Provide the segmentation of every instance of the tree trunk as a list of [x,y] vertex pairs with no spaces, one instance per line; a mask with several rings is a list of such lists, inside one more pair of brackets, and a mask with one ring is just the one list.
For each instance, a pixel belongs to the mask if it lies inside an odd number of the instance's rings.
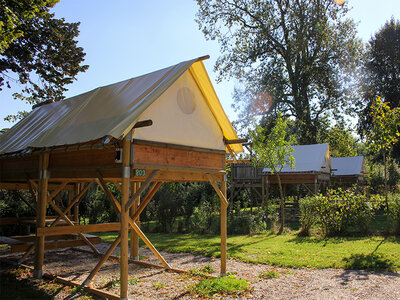
[[385,202],[387,217],[387,221],[386,230],[388,234],[390,230],[390,215],[388,197],[388,189],[387,170],[387,163],[386,156],[386,152],[384,149],[383,153],[384,165],[384,174],[385,192]]
[[280,194],[280,225],[279,229],[278,234],[282,234],[284,228],[285,220],[285,210],[284,212],[285,204],[283,192],[282,186],[280,178],[279,173],[276,173],[277,175],[278,182]]

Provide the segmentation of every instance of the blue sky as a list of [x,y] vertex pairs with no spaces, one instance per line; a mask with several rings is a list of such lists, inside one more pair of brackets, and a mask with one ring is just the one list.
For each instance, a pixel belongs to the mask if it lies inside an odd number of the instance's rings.
[[[86,72],[78,76],[78,80],[68,87],[67,98],[93,89],[98,87],[141,75],[175,64],[179,62],[208,54],[212,57],[204,62],[217,93],[228,116],[233,121],[236,116],[231,107],[234,84],[234,80],[216,83],[216,74],[213,70],[214,64],[219,55],[219,47],[216,41],[207,41],[199,30],[197,24],[194,20],[197,9],[196,1],[188,0],[113,0],[61,0],[53,10],[58,18],[63,17],[70,22],[81,22],[78,40],[80,45],[86,53],[85,63],[91,66]],[[391,16],[400,17],[400,0],[346,0],[352,8],[349,16],[359,23],[358,29],[360,37],[366,42]],[[30,106],[24,105],[21,101],[12,99],[11,92],[6,89],[0,92],[1,105],[0,118],[0,128],[11,127],[13,124],[2,120],[6,115],[15,113],[23,109],[29,110]]]

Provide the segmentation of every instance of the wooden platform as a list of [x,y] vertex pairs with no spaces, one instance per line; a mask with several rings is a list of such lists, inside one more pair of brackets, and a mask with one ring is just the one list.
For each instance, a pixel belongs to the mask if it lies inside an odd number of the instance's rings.
[[[60,248],[64,248],[82,246],[86,245],[85,241],[79,238],[77,234],[69,235],[50,237],[46,237],[45,244],[45,250]],[[0,244],[7,244],[11,246],[11,253],[25,252],[34,244],[35,236],[18,236],[10,237],[0,236]],[[88,234],[83,234],[87,239],[94,244],[101,244],[101,238],[97,236]]]

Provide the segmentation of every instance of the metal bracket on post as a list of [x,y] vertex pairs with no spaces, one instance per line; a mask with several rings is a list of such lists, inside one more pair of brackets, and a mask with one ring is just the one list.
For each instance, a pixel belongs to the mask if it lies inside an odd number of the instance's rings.
[[124,166],[122,169],[122,178],[130,178],[131,168],[130,166]]
[[49,179],[50,177],[50,173],[47,169],[45,170],[40,170],[39,173],[39,179]]

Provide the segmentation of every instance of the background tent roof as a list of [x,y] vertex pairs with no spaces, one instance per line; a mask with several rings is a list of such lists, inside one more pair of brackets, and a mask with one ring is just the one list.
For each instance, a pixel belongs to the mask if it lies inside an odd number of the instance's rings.
[[[0,154],[16,152],[30,148],[40,148],[85,143],[109,136],[120,139],[128,134],[142,113],[155,101],[184,73],[189,69],[200,89],[224,136],[228,140],[237,139],[237,136],[219,101],[200,57],[188,61],[141,76],[99,88],[83,94],[62,101],[44,105],[34,109],[30,114],[5,133],[0,136]],[[244,151],[240,144],[230,146],[237,153]]]
[[352,157],[332,157],[331,159],[331,163],[333,176],[342,176],[357,175],[361,175],[364,173],[363,166],[364,157],[362,156],[356,156]]
[[[308,172],[319,172],[330,173],[330,163],[329,144],[313,144],[311,145],[299,145],[293,146],[294,151],[292,155],[295,159],[295,168],[291,170],[290,166],[285,165],[281,172],[285,173]],[[263,171],[266,173],[270,173],[272,169],[266,168]]]

